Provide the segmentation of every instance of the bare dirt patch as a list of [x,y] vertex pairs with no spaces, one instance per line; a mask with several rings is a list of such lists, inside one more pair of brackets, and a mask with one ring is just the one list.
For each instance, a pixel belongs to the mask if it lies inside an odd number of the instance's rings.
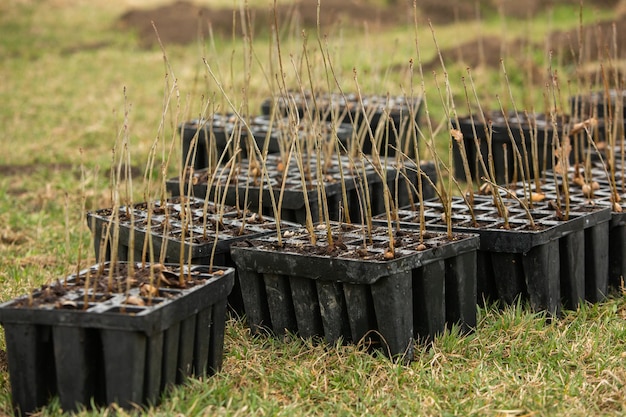
[[[207,37],[209,33],[222,37],[239,36],[243,33],[242,22],[246,20],[250,22],[249,29],[256,35],[268,33],[277,21],[280,32],[291,32],[299,36],[301,28],[315,28],[317,24],[317,2],[307,1],[278,5],[275,18],[273,8],[251,8],[243,20],[240,10],[209,8],[181,0],[151,9],[133,9],[121,16],[118,23],[120,28],[136,32],[141,46],[149,48],[158,44],[152,21],[156,27],[160,38],[166,44],[188,44]],[[543,84],[547,75],[544,68],[539,68],[530,57],[529,49],[552,49],[559,61],[572,64],[578,62],[578,29],[551,34],[546,42],[530,45],[528,41],[519,39],[506,42],[496,36],[473,40],[442,51],[446,64],[457,63],[472,68],[482,67],[499,68],[503,58],[507,66],[519,68],[534,83]],[[418,3],[418,19],[423,22],[429,21],[439,25],[474,19],[479,15],[502,14],[507,17],[525,19],[545,11],[555,5],[567,4],[579,8],[580,0],[529,0],[525,1],[479,0],[474,1],[460,0],[423,0]],[[412,23],[412,0],[389,0],[387,6],[374,5],[364,0],[326,0],[320,12],[320,25],[325,30],[342,25],[355,27],[366,24],[372,29]],[[623,56],[626,43],[626,26],[620,26],[608,21],[584,27],[583,52],[583,62],[596,62],[611,51],[618,56]],[[586,0],[583,7],[610,9],[616,10],[616,20],[626,12],[626,0]],[[424,64],[425,71],[440,71],[440,64],[438,58]]]
[[[220,36],[240,36],[243,32],[241,11],[231,9],[216,9],[198,6],[185,1],[178,1],[171,4],[147,10],[130,10],[119,18],[119,26],[123,29],[134,31],[138,34],[142,47],[152,47],[158,42],[151,22],[154,22],[162,42],[184,44],[194,42],[208,34],[210,29],[213,34]],[[390,26],[405,22],[410,8],[409,4],[404,2],[397,6],[384,8],[362,1],[326,0],[320,12],[320,27],[329,28],[336,24],[361,25],[365,23],[376,26]],[[314,28],[317,23],[317,1],[302,1],[291,5],[279,4],[276,10],[276,21],[280,30],[298,29],[303,27]],[[250,26],[255,34],[267,32],[275,25],[274,11],[270,8],[251,8],[245,18],[250,22]]]
[[568,51],[563,58],[565,62],[578,62],[579,58],[579,47],[582,43],[582,62],[590,62],[588,61],[619,57],[623,57],[626,50],[626,26],[620,22],[618,16],[615,20],[598,22],[596,24],[584,26],[582,32],[582,39],[578,29],[556,32],[551,35],[550,42],[557,48]]
[[[541,85],[547,80],[548,73],[533,60],[530,52],[537,48],[542,48],[542,45],[532,44],[525,40],[520,39],[504,42],[500,37],[485,37],[466,42],[454,47],[443,49],[441,53],[446,66],[457,65],[472,69],[483,68],[501,70],[503,61],[507,69],[517,68],[528,84]],[[430,61],[423,64],[424,72],[434,72],[443,73],[439,57],[437,56]]]
[[[119,29],[137,32],[141,47],[154,47],[158,42],[152,23],[153,21],[164,44],[185,44],[194,42],[207,37],[209,33],[222,37],[239,36],[243,33],[241,11],[232,9],[201,7],[190,2],[180,0],[169,4],[150,9],[132,9],[122,15],[117,24]],[[524,19],[535,15],[557,4],[571,4],[573,8],[579,5],[579,0],[526,0],[522,1],[504,0],[478,0],[474,1],[462,0],[420,0],[418,4],[418,18],[423,23],[429,20],[434,23],[440,25],[475,19],[478,15],[503,14],[508,17]],[[339,25],[358,26],[368,25],[369,28],[383,28],[395,25],[412,24],[413,17],[412,0],[388,0],[387,6],[380,6],[364,0],[325,0],[320,11],[320,25],[324,31]],[[293,4],[278,4],[276,11],[276,21],[281,32],[290,31],[299,36],[301,28],[315,28],[317,24],[317,2],[302,0]],[[274,9],[268,8],[250,8],[246,17],[254,34],[268,33],[275,24]],[[625,2],[618,0],[585,0],[585,7],[620,9]]]
[[[446,1],[436,0],[422,0],[417,3],[423,18],[438,24],[446,24],[475,19],[479,15],[483,16],[491,14],[502,14],[507,17],[522,19],[529,18],[548,10],[556,5],[570,5],[577,8],[580,4],[580,0],[524,0],[520,1],[510,0],[477,0],[473,1],[463,0],[450,0]],[[609,9],[616,8],[621,0],[585,0],[584,7]]]
[[[539,67],[533,59],[536,50],[552,52],[555,62],[578,67],[578,75],[597,82],[603,78],[598,62],[605,62],[605,71],[611,71],[611,75],[605,72],[604,76],[619,77],[621,83],[625,78],[621,70],[615,68],[616,58],[626,57],[626,25],[620,24],[620,16],[626,15],[626,0],[621,5],[615,7],[616,13],[621,10],[622,15],[616,15],[615,20],[603,21],[566,31],[556,31],[550,34],[544,42],[533,42],[521,38],[508,41],[492,36],[472,40],[441,51],[445,63],[461,65],[471,68],[484,67],[494,69],[501,68],[502,59],[508,68],[519,68],[528,80],[540,85],[546,82],[548,77],[547,68]],[[441,71],[441,65],[438,56],[423,65],[426,71]],[[615,1],[599,1],[591,2],[599,7],[615,6]]]

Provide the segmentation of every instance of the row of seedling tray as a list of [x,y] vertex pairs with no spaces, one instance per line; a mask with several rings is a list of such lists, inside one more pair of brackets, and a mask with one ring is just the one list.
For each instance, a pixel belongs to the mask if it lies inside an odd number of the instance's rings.
[[[386,111],[375,125],[357,123],[358,119],[373,120],[363,108],[363,99],[350,103],[346,96],[293,96],[309,105],[297,107],[300,119],[321,120],[331,134],[327,140],[294,144],[306,128],[292,123],[290,105],[277,98],[267,101],[267,115],[241,125],[241,118],[194,121],[191,136],[185,146],[188,123],[181,125],[184,153],[181,175],[166,182],[172,198],[99,210],[88,214],[98,264],[0,306],[0,320],[5,326],[13,400],[18,412],[27,413],[46,403],[51,395],[58,395],[66,411],[94,403],[128,406],[156,403],[163,390],[191,375],[210,375],[221,367],[227,304],[231,314],[244,315],[253,333],[270,329],[275,335],[293,331],[303,337],[322,337],[328,341],[361,343],[392,356],[411,361],[416,340],[427,342],[454,324],[467,332],[475,328],[477,304],[486,299],[509,303],[527,299],[532,308],[557,318],[563,306],[574,309],[581,301],[600,302],[625,271],[621,254],[625,231],[614,186],[607,200],[598,169],[585,171],[585,181],[597,181],[596,199],[575,191],[561,175],[542,166],[541,190],[522,181],[505,190],[492,183],[482,194],[459,197],[436,191],[438,163],[418,163],[407,158],[410,146],[399,152],[394,144],[401,145],[414,123],[398,122]],[[352,120],[350,126],[370,134],[340,136],[336,115]],[[277,153],[268,155],[275,124],[285,123],[286,139],[277,139]],[[254,142],[239,139],[256,124],[266,124]],[[224,148],[214,154],[218,126],[224,121]],[[370,138],[374,152],[365,155],[363,138]],[[571,192],[564,202],[561,184]],[[298,158],[289,158],[298,145]],[[408,114],[418,114],[413,103]],[[530,192],[544,197],[535,201]]]
[[479,299],[489,299],[509,303],[521,296],[529,300],[533,308],[558,315],[561,306],[574,309],[580,301],[598,302],[605,298],[611,286],[618,287],[624,275],[622,202],[624,195],[623,151],[617,143],[623,143],[624,120],[623,93],[611,91],[570,97],[572,116],[493,112],[486,115],[474,114],[452,120],[453,138],[456,142],[453,162],[456,175],[469,183],[482,184],[478,196],[470,186],[463,197],[455,197],[448,211],[440,202],[425,202],[421,218],[413,209],[398,211],[398,222],[425,223],[429,228],[446,229],[446,216],[451,215],[453,230],[480,234],[481,242],[478,253]]
[[413,157],[417,138],[417,127],[422,107],[421,97],[409,98],[401,96],[379,96],[373,95],[361,97],[353,94],[313,94],[290,92],[288,97],[278,96],[266,99],[261,106],[261,115],[245,118],[233,113],[216,113],[208,117],[190,120],[179,125],[182,144],[183,165],[196,169],[211,168],[223,153],[230,159],[237,153],[244,158],[254,155],[254,144],[259,149],[271,154],[286,154],[293,136],[297,136],[305,143],[304,147],[314,145],[319,152],[337,150],[355,156],[374,153],[390,156],[400,153]]
[[[116,403],[124,407],[157,403],[163,390],[192,376],[211,375],[221,368],[226,311],[239,315],[251,310],[248,287],[244,288],[235,270],[230,248],[237,242],[252,242],[255,237],[280,234],[300,225],[285,219],[304,223],[309,219],[361,219],[381,212],[385,185],[403,205],[416,202],[418,175],[426,178],[422,192],[434,194],[436,177],[431,165],[412,163],[404,158],[394,158],[401,120],[394,116],[379,123],[381,127],[357,122],[364,117],[382,117],[378,104],[369,115],[343,112],[353,122],[333,124],[326,120],[301,124],[276,115],[263,115],[247,121],[245,128],[230,115],[216,115],[210,119],[181,124],[184,168],[180,176],[167,181],[173,199],[120,206],[88,213],[88,224],[92,231],[98,264],[0,305],[0,319],[5,329],[13,400],[17,414],[26,414],[47,403],[50,397],[58,394],[62,408],[67,411],[89,406]],[[388,159],[362,158],[358,149],[380,147],[383,135]],[[296,148],[308,157],[299,161],[286,157]],[[393,343],[393,350],[409,349],[409,339]],[[275,212],[275,206],[284,219],[278,222],[266,214]],[[404,131],[414,124],[407,121],[403,114]],[[365,335],[366,327],[361,326],[358,339]],[[264,150],[262,155],[249,138]],[[400,102],[394,108],[402,112]]]
[[[333,222],[315,224],[312,232],[304,225],[282,223],[279,231],[273,218],[254,215],[242,219],[234,207],[223,215],[205,210],[205,201],[200,199],[173,199],[166,204],[170,207],[169,234],[165,236],[160,232],[152,233],[152,247],[155,254],[161,253],[166,243],[166,261],[178,261],[182,255],[190,263],[209,263],[210,259],[237,268],[235,289],[228,298],[234,313],[245,314],[254,333],[266,327],[279,334],[292,330],[304,337],[321,336],[332,342],[341,339],[356,342],[369,335],[379,347],[383,344],[391,355],[405,354],[411,357],[415,330],[425,339],[442,331],[447,321],[454,323],[462,321],[468,329],[475,325],[475,253],[477,238],[469,235],[450,241],[445,233],[421,233],[418,228],[410,227],[402,233],[394,233],[395,257],[389,257],[389,229],[383,226],[370,226]],[[145,257],[142,253],[147,238],[145,226],[134,226],[127,217],[120,225],[118,257]],[[112,233],[107,231],[111,216],[92,216],[97,244],[109,239]],[[178,238],[183,228],[177,213],[190,210],[186,220],[195,224],[188,226],[184,246]],[[444,301],[446,279],[450,298],[454,287],[463,292],[447,305]],[[148,213],[135,213],[135,224],[144,224]],[[128,244],[130,232],[135,233],[136,245]],[[463,311],[456,311],[459,299],[464,306]],[[157,228],[162,229],[161,220],[153,220]],[[419,300],[414,310],[412,306],[414,297]]]

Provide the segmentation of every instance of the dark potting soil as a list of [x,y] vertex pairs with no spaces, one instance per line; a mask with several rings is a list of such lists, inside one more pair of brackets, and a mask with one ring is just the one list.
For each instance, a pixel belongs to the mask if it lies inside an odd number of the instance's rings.
[[[595,206],[611,207],[613,212],[620,213],[626,209],[626,194],[625,187],[626,171],[618,163],[615,169],[615,184],[609,179],[612,174],[609,168],[605,169],[601,163],[597,162],[591,164],[587,167],[570,166],[568,173],[568,193],[570,201],[570,206],[581,212],[595,210]],[[563,175],[557,174],[555,179],[554,170],[549,170],[542,179],[540,192],[545,197],[545,201],[561,201],[561,207],[564,207],[565,195],[565,189]],[[523,194],[522,184],[518,184],[516,194],[520,199]],[[619,200],[617,208],[614,203],[613,186],[617,192]],[[533,192],[537,192],[534,182],[529,189]],[[525,189],[528,190],[528,184]]]
[[252,240],[244,240],[234,245],[244,247],[255,247],[262,250],[309,255],[347,259],[356,259],[383,262],[404,257],[419,252],[438,247],[456,240],[465,238],[468,236],[456,234],[450,237],[442,233],[425,232],[420,236],[415,229],[412,233],[398,229],[393,231],[394,246],[395,252],[391,255],[389,241],[389,232],[387,228],[382,226],[371,227],[369,234],[363,226],[341,223],[331,222],[332,243],[329,242],[326,224],[319,224],[314,227],[315,243],[312,243],[310,234],[304,227],[291,229],[284,232],[281,241],[275,236],[269,236]]
[[99,406],[116,403],[125,409],[157,404],[162,391],[174,384],[184,382],[189,375],[212,375],[221,368],[226,307],[226,298],[234,286],[234,268],[153,264],[152,267],[136,263],[127,268],[123,262],[107,263],[98,264],[39,289],[33,293],[0,304],[0,320],[5,330],[12,398],[17,415],[29,415],[57,394],[62,408],[69,412],[94,404]]
[[[119,207],[118,216],[120,226],[128,227],[141,232],[149,231],[160,236],[180,241],[184,238],[185,243],[198,244],[213,242],[216,238],[221,240],[236,238],[248,235],[271,232],[276,230],[276,222],[271,218],[252,213],[229,206],[219,206],[212,202],[196,198],[175,197],[165,201],[165,205],[158,201],[149,204],[145,202],[134,205],[132,211],[127,207]],[[112,220],[113,212],[111,208],[95,211],[95,216],[108,220]]]
[[124,304],[132,308],[136,307],[155,306],[164,301],[174,299],[182,295],[179,289],[189,289],[206,282],[208,278],[223,275],[224,270],[215,270],[211,275],[207,275],[208,267],[203,270],[195,269],[183,271],[183,276],[181,281],[181,268],[156,264],[150,266],[137,264],[130,270],[128,263],[119,263],[112,266],[102,264],[101,268],[94,266],[64,280],[58,280],[51,284],[44,285],[27,296],[16,299],[8,308],[34,308],[45,309],[90,310],[98,303],[105,303],[117,294],[125,295],[125,300],[121,302],[122,307],[114,312],[124,313]]

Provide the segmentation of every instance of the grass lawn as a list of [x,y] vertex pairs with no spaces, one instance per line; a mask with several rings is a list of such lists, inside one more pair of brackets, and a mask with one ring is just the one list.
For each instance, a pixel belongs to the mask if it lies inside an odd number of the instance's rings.
[[[144,48],[139,33],[123,29],[118,20],[129,8],[161,6],[165,1],[8,0],[0,5],[0,302],[64,275],[80,261],[83,265],[95,262],[83,211],[112,205],[110,170],[121,159],[123,143],[128,143],[135,201],[158,195],[159,189],[144,179],[175,175],[180,151],[176,127],[180,122],[215,110],[229,111],[229,101],[239,111],[256,115],[261,102],[282,83],[276,49],[280,46],[285,85],[293,89],[299,81],[308,87],[380,94],[426,94],[437,149],[447,158],[448,138],[446,111],[468,112],[464,89],[472,78],[483,108],[516,107],[541,112],[548,107],[567,112],[567,98],[570,93],[588,90],[601,64],[612,75],[620,64],[621,50],[609,58],[571,59],[578,50],[577,40],[561,41],[547,34],[578,29],[581,19],[586,25],[616,16],[614,10],[585,5],[581,14],[576,2],[565,3],[526,19],[516,19],[491,10],[479,21],[451,16],[449,24],[433,23],[432,31],[422,13],[415,28],[410,8],[404,24],[331,25],[302,31],[291,21],[282,28],[279,45],[261,28],[247,42],[242,36],[209,36],[209,28],[200,24],[196,40],[187,44],[167,43]],[[159,406],[142,411],[143,415],[487,415],[491,416],[626,415],[626,296],[616,291],[603,303],[565,312],[560,320],[549,321],[523,304],[506,307],[491,305],[479,309],[477,331],[463,337],[453,331],[437,338],[430,349],[419,348],[413,364],[398,364],[356,346],[331,346],[291,336],[278,340],[263,336],[251,336],[243,321],[230,320],[227,326],[223,372],[206,380],[193,379],[167,393]],[[0,413],[12,413],[7,367],[0,370]],[[82,411],[79,415],[126,415],[127,410]],[[56,400],[36,415],[47,416],[62,413]],[[550,68],[558,75],[558,90],[551,87]],[[590,34],[583,47],[591,48],[595,42]],[[151,169],[145,169],[152,154],[157,161]],[[445,61],[445,71],[440,64],[436,43]],[[328,61],[333,65],[334,77],[329,76]],[[423,78],[419,76],[418,63],[423,64]],[[219,4],[228,7],[232,2],[220,0]],[[250,5],[271,3],[257,0]]]

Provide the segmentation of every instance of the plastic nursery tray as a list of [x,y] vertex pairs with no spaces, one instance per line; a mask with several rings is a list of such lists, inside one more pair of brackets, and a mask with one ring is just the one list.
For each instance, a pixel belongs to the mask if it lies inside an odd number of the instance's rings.
[[[228,139],[226,132],[226,127],[232,124],[236,120],[233,114],[221,114],[217,113],[208,118],[202,119],[194,119],[181,123],[178,127],[182,142],[182,166],[189,166],[195,169],[202,169],[210,166],[210,160],[214,162],[218,160],[219,155],[225,150]],[[196,139],[196,145],[195,154],[192,145],[195,137]]]
[[[362,214],[366,212],[365,199],[366,193],[365,182],[367,182],[371,212],[375,214],[384,212],[383,187],[380,170],[376,170],[370,162],[352,162],[348,156],[334,156],[328,161],[322,160],[325,202],[331,220],[339,220],[340,212],[345,216],[343,207],[347,206],[351,221],[360,221]],[[202,198],[206,197],[208,181],[212,182],[211,192],[209,198],[214,199],[226,191],[226,204],[242,206],[246,201],[251,211],[258,211],[259,198],[262,189],[262,212],[268,215],[274,215],[274,211],[267,178],[261,178],[259,169],[256,177],[250,176],[249,161],[243,160],[235,171],[231,172],[230,168],[197,171],[193,173],[191,192],[194,196]],[[302,176],[294,160],[289,164],[281,206],[281,219],[306,224],[306,206],[302,183]],[[387,179],[392,198],[402,205],[407,205],[417,200],[417,170],[414,164],[408,160],[399,167],[391,157],[387,165]],[[313,221],[319,221],[323,209],[317,184],[317,158],[313,155],[308,161],[305,177],[307,185],[306,197],[308,201]],[[284,171],[278,167],[283,165],[279,155],[268,155],[265,165],[277,205],[280,197],[280,185],[283,181]],[[168,192],[175,196],[181,193],[180,176],[167,180],[166,185]],[[420,169],[436,184],[437,180],[434,165],[427,162],[421,164]],[[434,196],[434,187],[424,179],[423,184],[423,195]],[[182,187],[183,193],[188,193],[189,182],[185,182]],[[348,204],[344,204],[344,188]],[[338,162],[341,161],[342,176]]]
[[[392,194],[392,198],[397,207],[401,207],[414,204],[419,201],[418,192],[418,170],[422,177],[422,200],[429,200],[436,196],[435,188],[437,184],[437,174],[434,161],[421,161],[418,169],[416,164],[412,161],[404,161],[398,165],[396,162],[388,162],[388,168],[387,179],[388,187]],[[429,181],[423,177],[429,177]],[[393,157],[388,160],[393,161]]]
[[[625,92],[613,89],[608,91],[608,95],[603,91],[596,91],[585,94],[574,95],[569,97],[570,110],[575,122],[582,122],[591,118],[596,118],[596,125],[589,128],[597,147],[603,150],[607,145],[609,130],[615,128],[619,128],[614,134],[617,143],[621,143],[619,137],[623,137],[624,128],[626,128],[625,110],[626,110]],[[594,147],[585,143],[585,148],[582,150],[588,151],[593,160],[598,160]],[[623,151],[620,146],[616,146],[614,150],[619,154]],[[583,130],[579,135],[586,137],[587,133]]]
[[[264,149],[266,140],[268,153],[279,153],[282,146],[285,150],[289,149],[293,122],[288,119],[278,118],[274,120],[269,116],[257,116],[249,119],[247,123],[250,131],[232,114],[214,114],[210,119],[194,119],[183,123],[179,126],[182,142],[182,166],[189,166],[196,170],[207,168],[212,160],[214,166],[221,155],[227,150],[226,156],[228,160],[234,156],[235,142],[239,141],[239,153],[244,158],[248,156],[249,146],[248,137],[251,131],[255,142],[259,149]],[[322,145],[334,147],[334,138],[338,138],[345,148],[352,135],[352,125],[343,123],[332,126],[330,122],[319,123],[312,125],[302,119],[296,128],[303,145],[306,140],[318,140],[318,133],[323,141]],[[195,151],[192,145],[197,137]]]
[[[577,117],[581,121],[593,117],[600,119],[605,119],[605,115],[611,111],[613,118],[620,116],[623,118],[626,113],[626,97],[625,92],[612,89],[607,96],[604,91],[597,91],[586,94],[576,95],[569,97],[569,101],[571,114]],[[619,109],[620,115],[616,114]]]
[[[233,242],[253,237],[277,232],[275,219],[268,216],[259,217],[249,213],[243,218],[243,211],[225,205],[221,214],[214,203],[194,198],[186,199],[174,198],[165,201],[163,205],[158,201],[136,204],[131,214],[125,206],[120,208],[117,223],[110,209],[103,209],[87,214],[88,225],[93,231],[96,259],[101,262],[111,260],[115,229],[115,224],[119,223],[116,260],[131,260],[138,261],[151,259],[147,249],[151,243],[154,260],[159,260],[163,251],[163,262],[178,263],[183,262],[196,265],[214,265],[235,267],[230,255],[230,247]],[[244,314],[238,280],[235,276],[235,287],[228,299],[230,308],[238,314]],[[286,228],[297,225],[282,220],[281,227]],[[150,220],[147,215],[151,209]],[[219,223],[219,230],[215,227]]]
[[[499,215],[491,197],[476,196],[473,207],[476,223],[473,223],[468,207],[461,197],[454,197],[452,207],[452,225],[454,232],[475,233],[481,237],[477,260],[479,298],[498,299],[508,304],[515,302],[519,297],[528,298],[533,309],[555,315],[559,314],[562,302],[569,308],[574,308],[581,300],[598,301],[606,295],[608,240],[608,225],[610,214],[609,208],[580,206],[571,212],[568,220],[559,219],[555,210],[536,205],[532,212],[536,228],[530,229],[526,212],[513,200],[506,200],[509,217],[509,229],[505,228],[504,219]],[[445,228],[441,202],[432,200],[424,203],[424,227],[440,230]],[[398,220],[402,223],[420,223],[419,210],[398,210]]]
[[[506,126],[506,122],[502,114],[498,112],[492,112],[487,117],[487,123],[491,123],[492,129],[492,151],[496,180],[498,184],[512,183],[523,180],[522,171],[528,176],[524,160],[524,148],[527,152],[530,178],[534,176],[535,171],[532,162],[533,155],[537,156],[538,167],[540,173],[552,167],[552,144],[554,133],[551,121],[542,114],[538,114],[527,117],[521,113],[518,117],[512,114],[507,118],[510,129],[522,159],[522,163],[515,157],[514,148]],[[479,181],[484,174],[478,155],[482,155],[484,162],[488,164],[489,149],[487,139],[487,128],[478,115],[459,118],[458,128],[463,135],[463,143],[467,156],[471,176],[473,181]],[[466,175],[458,143],[454,143],[453,164],[456,178],[465,181]],[[479,141],[479,148],[476,147],[475,136]],[[533,150],[533,140],[537,147]],[[561,132],[557,131],[560,138]],[[522,130],[520,134],[520,125]]]
[[396,235],[396,259],[384,260],[383,255],[388,244],[386,227],[372,228],[372,242],[366,245],[369,238],[362,226],[332,223],[332,233],[335,243],[334,250],[328,247],[325,228],[319,226],[315,229],[317,243],[311,246],[308,234],[304,228],[292,229],[284,237],[280,247],[276,237],[260,237],[233,245],[231,251],[239,273],[248,321],[253,333],[265,327],[278,334],[288,331],[296,332],[303,337],[323,336],[330,343],[339,340],[357,342],[365,340],[381,348],[390,356],[403,355],[409,360],[413,357],[413,343],[415,338],[428,339],[444,330],[447,324],[459,323],[466,331],[476,326],[476,249],[479,241],[475,235],[455,234],[451,241],[442,233],[427,232],[424,236],[425,250],[416,250],[418,230],[409,227]]
[[[288,152],[290,147],[294,121],[288,118],[277,118],[273,121],[270,115],[261,115],[253,118],[249,125],[256,143],[260,150],[263,150],[267,140],[267,149],[270,154],[280,153],[282,145],[284,151]],[[321,138],[320,146],[335,150],[335,139],[339,140],[343,147],[347,147],[352,134],[352,125],[345,123],[337,123],[333,125],[329,122],[319,121],[313,124],[303,119],[299,119],[296,129],[303,148],[307,148],[307,143],[313,143]],[[248,131],[242,124],[233,124],[227,127],[227,136],[239,137],[242,154],[244,158],[248,155],[247,145]]]
[[[13,401],[17,414],[25,415],[46,404],[51,396],[58,395],[63,410],[76,410],[81,406],[89,407],[91,399],[98,405],[117,403],[125,408],[157,402],[161,392],[171,384],[183,382],[190,375],[210,375],[222,368],[226,299],[233,286],[234,269],[230,268],[214,268],[210,274],[207,267],[192,266],[184,269],[196,282],[186,288],[174,287],[160,287],[159,292],[150,299],[136,286],[126,291],[127,275],[122,273],[109,291],[105,285],[95,285],[99,264],[67,278],[0,305],[0,320],[5,330],[9,371]],[[102,276],[107,279],[111,264],[105,262]],[[178,276],[180,269],[170,265],[170,275]],[[127,271],[128,263],[117,263],[115,267]],[[95,284],[87,286],[83,282],[87,274]],[[145,305],[129,302],[132,298],[142,300]],[[141,264],[135,264],[136,273],[142,270]]]
[[[595,182],[598,188],[591,194],[584,194],[581,186],[575,184],[572,180],[574,176],[574,168],[570,167],[569,182],[569,192],[571,204],[593,204],[604,207],[608,207],[612,210],[608,233],[608,253],[609,283],[611,287],[619,288],[622,283],[622,279],[626,276],[626,235],[626,193],[623,180],[626,180],[626,172],[621,164],[617,164],[615,170],[615,185],[621,200],[620,204],[622,211],[616,211],[612,203],[611,182],[611,173],[603,168],[601,164],[597,163],[590,165],[586,172],[581,169],[579,173],[588,183]],[[562,179],[559,175],[557,180],[560,184],[557,188],[554,173],[550,169],[542,180],[542,191],[549,199],[556,200],[556,190],[560,191],[563,197]],[[604,245],[599,245],[598,250],[603,250]]]
[[[268,115],[275,111],[284,115],[295,112],[301,117],[310,112],[315,117],[336,122],[347,123],[353,126],[356,134],[360,141],[359,149],[364,153],[369,154],[375,146],[382,156],[386,151],[389,156],[395,155],[396,147],[400,146],[406,155],[413,156],[410,131],[412,123],[409,115],[414,114],[415,123],[419,122],[422,106],[421,96],[411,98],[402,96],[370,95],[364,95],[360,100],[358,95],[354,94],[324,93],[315,94],[309,93],[289,92],[288,96],[278,96],[267,98],[262,104],[261,109],[262,113]],[[376,139],[373,144],[369,130]],[[383,145],[386,141],[389,145],[385,151]]]
[[[216,199],[226,191],[226,204],[235,205],[239,202],[240,207],[247,202],[251,211],[258,211],[258,204],[262,189],[262,202],[263,212],[269,215],[274,213],[267,178],[261,177],[261,168],[251,169],[249,161],[243,160],[232,173],[230,168],[217,168],[216,172],[208,171],[194,172],[193,194],[197,197],[206,197],[208,181],[212,181],[210,199]],[[342,191],[343,187],[357,198],[357,189],[362,173],[359,167],[353,167],[347,157],[341,157],[342,168],[344,172],[343,181],[340,172],[338,158],[334,156],[328,163],[321,162],[325,165],[322,182],[329,214],[333,219],[337,219],[343,199]],[[306,212],[302,176],[294,160],[289,164],[287,176],[284,180],[285,188],[282,199],[281,218],[290,221],[295,221],[302,224],[306,223]],[[306,169],[305,178],[307,185],[306,195],[314,221],[318,220],[322,210],[318,188],[317,158],[313,156],[307,161],[303,161]],[[265,166],[276,204],[279,202],[281,184],[284,176],[280,155],[267,155]],[[180,178],[175,178],[166,182],[167,189],[174,195],[180,195]],[[381,179],[371,165],[366,167],[368,183],[381,184]],[[257,175],[253,176],[252,171],[256,171]],[[365,195],[363,190],[360,195]]]

